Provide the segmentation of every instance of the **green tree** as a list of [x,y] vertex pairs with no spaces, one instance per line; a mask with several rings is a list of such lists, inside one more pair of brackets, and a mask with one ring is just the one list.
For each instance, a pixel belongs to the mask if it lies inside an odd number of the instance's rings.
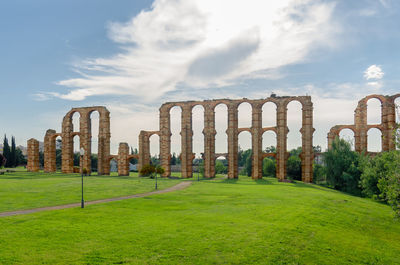
[[227,173],[227,169],[224,165],[222,161],[217,159],[215,165],[215,170],[216,174],[225,174]]
[[265,152],[268,153],[276,153],[276,147],[274,146],[268,146],[270,147],[266,147]]
[[5,157],[1,154],[0,155],[0,169],[4,167],[6,163],[6,161]]
[[174,152],[171,159],[171,165],[176,165],[177,161],[176,155],[175,152]]
[[361,175],[360,166],[360,161],[359,154],[351,150],[351,144],[343,139],[335,138],[332,144],[332,148],[324,154],[324,160],[326,164],[327,179],[328,185],[329,185],[336,189],[357,195],[361,195],[361,191],[359,187],[360,175]]
[[22,152],[20,148],[17,148],[16,151],[16,166],[22,165],[26,165],[27,162],[25,157]]
[[11,144],[10,157],[9,155],[10,161],[10,167],[14,167],[18,166],[15,164],[17,164],[16,157],[16,147],[15,138],[16,137],[12,136],[11,140]]
[[263,176],[271,177],[275,177],[276,175],[276,161],[273,159],[267,157],[263,159]]
[[[133,149],[131,146],[131,155],[135,155],[138,154],[138,150],[137,148]],[[138,162],[139,161],[135,158],[131,158],[130,161],[131,164],[137,164]]]
[[287,175],[289,179],[301,180],[301,160],[299,156],[295,155],[292,155],[288,158],[287,163]]
[[287,174],[288,178],[297,180],[301,180],[301,173],[302,175],[301,168],[301,160],[300,155],[302,151],[302,149],[303,148],[299,147],[295,149],[292,149],[289,153],[289,157],[287,163]]
[[11,152],[7,137],[5,134],[3,142],[3,156],[4,156],[6,160],[5,167],[10,167],[11,162],[10,161],[10,154]]
[[[246,158],[244,166],[244,168],[246,175],[250,177],[252,174],[252,151],[253,150],[249,149],[245,151],[246,155]],[[247,152],[249,153],[246,153]]]

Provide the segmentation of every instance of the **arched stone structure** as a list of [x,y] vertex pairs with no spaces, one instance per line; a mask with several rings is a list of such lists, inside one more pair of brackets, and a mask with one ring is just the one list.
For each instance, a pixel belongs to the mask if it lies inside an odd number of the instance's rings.
[[[61,136],[62,140],[62,173],[73,173],[73,136],[80,135],[80,148],[84,148],[85,152],[82,163],[81,170],[85,167],[89,174],[91,173],[91,121],[90,114],[95,111],[99,112],[99,124],[98,147],[98,175],[109,175],[110,171],[109,163],[108,159],[110,154],[110,113],[104,106],[95,106],[91,107],[73,108],[64,116],[62,123],[62,133],[57,133],[52,129],[47,130],[44,141],[45,143],[44,155],[45,159],[45,172],[56,172],[56,165],[55,152],[56,146],[55,142],[57,136]],[[80,128],[79,132],[74,132],[72,117],[77,111],[80,115]]]
[[[359,152],[359,153],[368,151],[368,130],[372,128],[376,128],[380,130],[382,134],[382,151],[395,150],[395,143],[393,135],[393,131],[396,127],[396,109],[395,102],[396,98],[400,97],[400,93],[392,96],[372,94],[365,97],[359,101],[354,114],[354,125],[337,125],[331,128],[330,132],[328,134],[328,148],[331,149],[333,140],[340,135],[339,134],[342,129],[350,129],[354,132],[355,142],[355,151]],[[367,119],[367,104],[368,100],[373,98],[378,99],[381,103],[381,124],[368,124]]]
[[[257,179],[262,177],[262,161],[265,156],[272,156],[270,155],[265,155],[262,150],[262,135],[265,130],[273,130],[277,136],[277,152],[275,156],[277,161],[277,177],[281,180],[285,178],[286,174],[286,162],[288,157],[287,146],[287,105],[293,100],[299,101],[302,105],[302,151],[301,155],[302,163],[302,178],[304,182],[312,182],[312,164],[313,160],[312,137],[314,131],[313,124],[313,105],[309,96],[300,96],[298,97],[272,97],[264,99],[254,100],[244,99],[232,100],[228,99],[197,101],[175,102],[170,102],[163,104],[160,108],[160,131],[158,132],[160,137],[160,156],[161,164],[165,171],[164,176],[170,176],[171,142],[170,117],[170,109],[175,106],[179,106],[182,110],[181,127],[181,164],[182,177],[187,178],[192,176],[192,163],[194,156],[192,149],[192,108],[197,105],[202,105],[204,108],[204,167],[205,177],[209,178],[215,176],[215,137],[216,133],[215,128],[215,107],[219,104],[225,104],[228,108],[228,127],[226,132],[228,137],[228,178],[238,178],[238,134],[245,130],[250,132],[252,136],[252,151],[253,149],[252,161],[253,169],[252,178]],[[277,107],[277,122],[275,127],[262,128],[262,106],[268,102],[273,102]],[[252,126],[249,128],[238,128],[238,106],[244,102],[248,102],[252,107]],[[146,142],[145,130],[139,137],[139,142],[142,142],[143,150],[147,156],[148,142]]]
[[141,169],[144,165],[150,164],[151,160],[150,147],[150,137],[155,134],[160,135],[160,131],[144,131],[142,130],[139,135],[139,145],[138,164],[138,169],[139,173]]

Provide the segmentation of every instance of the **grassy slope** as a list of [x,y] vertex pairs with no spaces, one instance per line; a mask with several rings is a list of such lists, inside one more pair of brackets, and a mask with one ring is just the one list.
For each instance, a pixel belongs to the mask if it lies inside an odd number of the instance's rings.
[[164,263],[177,264],[243,264],[248,263],[299,264],[347,264],[351,263],[392,264],[400,261],[400,223],[394,219],[391,209],[386,205],[307,184],[278,183],[274,178],[255,182],[246,178],[238,181],[221,180],[196,182],[185,190],[142,198],[89,206],[83,210],[78,208],[4,218],[0,218],[0,263],[93,264],[131,263],[144,264]]
[[[77,202],[81,201],[81,176],[78,174],[64,174],[58,173],[54,174],[21,172],[7,173],[0,175],[0,212],[41,207],[58,205]],[[84,176],[84,197],[86,201],[120,196],[146,192],[154,190],[155,179],[139,178],[136,173],[131,173],[131,176],[119,177],[114,174],[111,176]],[[177,184],[180,180],[160,179],[159,184],[160,189],[168,187]]]

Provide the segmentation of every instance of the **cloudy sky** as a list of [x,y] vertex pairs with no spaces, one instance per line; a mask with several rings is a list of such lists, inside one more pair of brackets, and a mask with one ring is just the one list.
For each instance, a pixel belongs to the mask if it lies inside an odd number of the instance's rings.
[[[42,140],[45,132],[49,127],[60,131],[62,117],[72,107],[105,105],[111,112],[112,151],[117,152],[118,142],[127,142],[135,148],[140,130],[158,130],[158,107],[165,101],[199,100],[217,98],[266,98],[273,92],[279,96],[296,95],[311,95],[314,106],[314,144],[326,148],[326,134],[334,124],[353,124],[353,113],[358,100],[369,94],[394,94],[400,92],[400,2],[393,0],[330,1],[326,0],[278,0],[274,1],[252,0],[243,1],[181,0],[132,1],[128,0],[62,0],[58,1],[44,0],[5,0],[0,3],[1,40],[0,45],[0,84],[2,112],[0,116],[0,134],[15,135],[19,144],[26,145],[26,140],[32,137]],[[301,106],[296,102],[289,104],[289,149],[300,145]],[[217,152],[226,152],[226,107],[217,107]],[[197,107],[194,111],[194,152],[198,154],[203,151],[202,134],[203,110]],[[173,108],[172,113],[172,151],[179,152],[180,147],[179,128],[180,110]],[[239,127],[250,127],[250,107],[243,103],[239,109]],[[263,110],[263,126],[275,126],[275,110],[267,104]],[[379,123],[379,102],[370,100],[368,118],[370,123]],[[371,129],[369,140],[371,151],[380,149],[380,133]],[[250,134],[240,133],[240,146],[244,149],[250,148]],[[264,134],[264,147],[276,144],[273,135]],[[93,115],[93,141],[96,142],[98,117]],[[158,152],[158,137],[154,136],[151,149],[153,154]],[[344,132],[343,137],[350,137],[349,132]]]

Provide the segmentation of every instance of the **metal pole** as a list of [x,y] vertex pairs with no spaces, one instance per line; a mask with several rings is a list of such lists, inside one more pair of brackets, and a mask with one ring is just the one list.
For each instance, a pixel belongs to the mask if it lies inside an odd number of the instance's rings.
[[156,175],[156,179],[155,188],[157,191],[157,172]]
[[84,208],[84,204],[83,189],[83,171],[82,169],[81,176],[81,188],[82,192],[81,201],[81,208]]

